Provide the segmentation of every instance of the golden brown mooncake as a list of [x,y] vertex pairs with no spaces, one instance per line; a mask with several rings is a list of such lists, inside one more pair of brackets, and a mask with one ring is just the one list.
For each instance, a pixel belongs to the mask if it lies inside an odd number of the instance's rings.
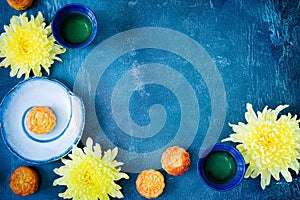
[[26,116],[26,125],[28,129],[34,133],[39,134],[44,134],[49,132],[52,131],[56,124],[56,117],[54,113],[51,109],[46,106],[36,106],[29,110]]
[[162,167],[167,173],[176,176],[182,174],[189,169],[190,163],[191,162],[190,159],[189,153],[184,149],[180,147],[176,146],[172,147],[169,147],[162,155],[161,161]]
[[33,0],[7,0],[7,1],[10,6],[11,7],[17,10],[25,10],[31,6],[33,2]]
[[149,169],[141,172],[138,176],[136,180],[136,188],[137,190],[140,194],[142,196],[149,199],[153,198],[157,198],[160,194],[161,195],[165,187],[164,178],[164,176],[158,171],[153,169]]
[[32,168],[27,166],[17,168],[11,175],[10,180],[10,187],[13,192],[18,195],[22,196],[26,196],[32,194],[37,191],[37,190],[39,186],[39,182],[40,182],[38,173]]

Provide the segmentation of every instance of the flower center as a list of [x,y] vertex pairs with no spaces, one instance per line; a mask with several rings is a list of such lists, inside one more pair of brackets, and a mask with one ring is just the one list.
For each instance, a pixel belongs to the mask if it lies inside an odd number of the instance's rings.
[[97,163],[94,163],[97,161],[92,162],[91,160],[86,159],[85,162],[80,162],[76,169],[75,167],[73,170],[75,181],[77,183],[78,187],[83,189],[86,188],[96,187],[99,183],[99,179],[98,181],[96,177],[97,173],[96,166]]
[[[294,144],[297,139],[283,122],[279,121],[275,122],[264,121],[264,122],[258,125],[256,124],[253,128],[251,132],[256,134],[251,134],[252,139],[248,140],[252,149],[254,149],[252,156],[253,160],[258,160],[262,168],[271,168],[276,163],[281,162],[286,159],[295,156],[295,151],[293,148]],[[282,160],[278,160],[279,157]]]

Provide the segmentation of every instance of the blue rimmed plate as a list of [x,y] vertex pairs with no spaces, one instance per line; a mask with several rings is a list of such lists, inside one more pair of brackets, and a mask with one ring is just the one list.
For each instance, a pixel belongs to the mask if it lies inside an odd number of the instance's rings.
[[[11,89],[1,102],[0,109],[0,115],[1,131],[4,141],[8,148],[13,153],[20,158],[28,162],[35,163],[45,163],[54,161],[64,156],[71,151],[73,144],[77,144],[81,137],[85,121],[84,111],[85,112],[82,100],[71,92],[67,87],[58,81],[50,78],[42,77],[36,77],[21,82]],[[44,134],[36,134],[29,131],[26,126],[25,121],[27,111],[36,106],[46,106],[53,110],[57,118],[55,127],[51,132]]]

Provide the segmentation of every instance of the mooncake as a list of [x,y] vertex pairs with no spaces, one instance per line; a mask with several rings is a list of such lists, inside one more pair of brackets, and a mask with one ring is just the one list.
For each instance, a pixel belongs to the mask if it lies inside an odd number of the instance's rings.
[[25,166],[17,168],[11,175],[10,180],[10,187],[13,192],[18,195],[22,196],[26,196],[34,193],[38,190],[39,184],[39,178],[38,174],[33,168]]
[[150,170],[145,170],[141,172],[138,176],[136,180],[136,188],[137,190],[140,194],[142,196],[149,199],[153,198],[157,198],[160,194],[161,195],[164,189],[165,185],[164,181],[164,177],[161,172],[158,171],[153,169],[148,169]]
[[56,124],[56,117],[54,112],[49,108],[45,106],[36,106],[29,110],[26,116],[26,125],[28,129],[34,133],[39,134],[44,134],[49,132],[52,131]]
[[25,10],[31,6],[33,2],[33,0],[7,0],[7,1],[10,6],[11,7],[17,10]]
[[190,156],[188,152],[184,149],[180,147],[176,146],[172,147],[169,147],[162,155],[161,161],[162,167],[167,173],[176,176],[182,174],[188,170],[190,165]]

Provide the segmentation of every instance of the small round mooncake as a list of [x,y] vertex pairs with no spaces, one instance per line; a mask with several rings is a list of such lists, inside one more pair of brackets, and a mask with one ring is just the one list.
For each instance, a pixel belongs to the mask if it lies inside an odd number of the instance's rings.
[[176,176],[182,174],[188,170],[190,165],[190,157],[188,152],[184,149],[180,147],[176,146],[172,147],[169,147],[162,155],[161,161],[162,167],[167,173]]
[[53,111],[49,108],[45,106],[36,106],[29,110],[26,116],[26,125],[28,129],[34,133],[39,134],[44,134],[49,132],[52,131],[56,124],[56,117]]
[[164,180],[164,176],[159,171],[152,169],[148,169],[150,170],[145,170],[141,172],[138,176],[136,180],[136,188],[140,195],[149,199],[153,198],[157,198],[160,194],[161,195],[164,189],[165,185]]
[[17,168],[11,175],[10,180],[10,187],[13,192],[18,195],[22,196],[26,196],[32,194],[37,191],[37,190],[39,186],[39,182],[40,182],[38,173],[32,168],[25,166]]
[[11,7],[17,10],[25,10],[31,6],[34,0],[7,0],[7,1],[10,6]]

